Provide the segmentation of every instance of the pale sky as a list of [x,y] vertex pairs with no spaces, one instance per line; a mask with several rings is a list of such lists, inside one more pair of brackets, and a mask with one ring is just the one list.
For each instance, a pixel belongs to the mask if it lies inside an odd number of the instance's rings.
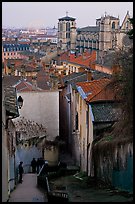
[[33,27],[37,28],[42,27],[44,28],[49,27],[57,27],[59,18],[66,16],[66,12],[68,12],[68,16],[77,18],[76,19],[76,21],[77,27],[94,26],[96,25],[96,19],[99,18],[106,13],[115,17],[119,16],[120,20],[120,25],[122,22],[128,10],[131,17],[133,14],[133,2],[2,2],[2,26],[3,28],[7,27],[10,28],[15,27],[13,28]]

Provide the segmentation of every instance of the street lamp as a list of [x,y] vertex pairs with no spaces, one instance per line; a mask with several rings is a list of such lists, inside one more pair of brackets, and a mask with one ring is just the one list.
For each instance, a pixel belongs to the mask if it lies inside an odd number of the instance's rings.
[[18,102],[18,108],[21,109],[23,105],[23,99],[20,95],[17,100]]

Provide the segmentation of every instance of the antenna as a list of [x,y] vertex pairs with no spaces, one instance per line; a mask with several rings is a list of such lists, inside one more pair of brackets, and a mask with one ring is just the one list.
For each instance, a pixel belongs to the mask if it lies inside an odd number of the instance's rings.
[[68,11],[66,11],[66,16],[68,16]]

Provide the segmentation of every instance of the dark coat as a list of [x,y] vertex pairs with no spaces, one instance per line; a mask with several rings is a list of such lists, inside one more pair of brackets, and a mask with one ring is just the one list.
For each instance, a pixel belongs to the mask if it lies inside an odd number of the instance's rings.
[[22,164],[19,164],[19,174],[23,174],[24,172],[24,170]]

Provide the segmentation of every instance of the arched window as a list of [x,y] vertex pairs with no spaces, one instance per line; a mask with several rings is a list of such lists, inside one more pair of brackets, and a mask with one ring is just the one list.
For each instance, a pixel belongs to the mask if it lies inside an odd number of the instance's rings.
[[115,22],[113,22],[112,25],[112,29],[115,29]]

